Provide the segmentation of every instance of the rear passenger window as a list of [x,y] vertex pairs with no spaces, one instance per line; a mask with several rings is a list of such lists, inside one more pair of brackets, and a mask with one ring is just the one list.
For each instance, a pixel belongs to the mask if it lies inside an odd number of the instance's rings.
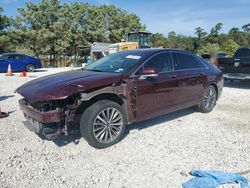
[[200,68],[205,68],[204,64],[197,58],[195,56],[187,54],[181,53],[174,53],[174,57],[175,67],[176,70],[195,69]]
[[24,59],[24,56],[20,55],[14,55],[14,58],[15,60]]
[[172,62],[172,58],[170,53],[163,53],[159,54],[153,57],[147,62],[146,63],[144,66],[144,68],[153,68],[157,70],[159,72],[165,72],[172,71],[173,69]]

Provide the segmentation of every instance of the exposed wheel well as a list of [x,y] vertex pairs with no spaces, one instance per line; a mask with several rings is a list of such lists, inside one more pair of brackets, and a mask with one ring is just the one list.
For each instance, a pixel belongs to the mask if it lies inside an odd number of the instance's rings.
[[96,102],[102,100],[109,100],[117,103],[122,106],[124,103],[121,97],[115,94],[109,93],[102,93],[104,94],[100,94],[96,96],[95,96],[89,100],[87,101],[82,102],[82,104],[78,107],[75,119],[77,120],[75,121],[79,121],[81,117],[81,116],[85,110],[87,108]]
[[116,95],[117,94],[107,93],[103,93],[105,94],[100,94],[90,99],[90,101],[96,102],[97,101],[106,99],[104,100],[110,100],[115,102],[119,104],[119,105],[123,105],[124,102],[123,101],[120,96]]

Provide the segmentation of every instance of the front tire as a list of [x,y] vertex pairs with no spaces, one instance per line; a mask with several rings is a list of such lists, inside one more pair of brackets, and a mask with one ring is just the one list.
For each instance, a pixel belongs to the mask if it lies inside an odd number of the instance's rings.
[[81,118],[80,125],[80,130],[81,134],[90,145],[98,149],[105,148],[110,146],[118,142],[122,139],[123,135],[126,125],[126,117],[123,109],[121,105],[112,101],[108,100],[102,100],[96,102],[85,110]]
[[28,64],[26,67],[26,71],[29,72],[34,72],[35,70],[35,66],[32,64]]
[[216,104],[217,98],[217,93],[216,89],[213,85],[209,85],[206,89],[202,97],[201,103],[198,106],[198,110],[203,113],[207,113],[212,111]]

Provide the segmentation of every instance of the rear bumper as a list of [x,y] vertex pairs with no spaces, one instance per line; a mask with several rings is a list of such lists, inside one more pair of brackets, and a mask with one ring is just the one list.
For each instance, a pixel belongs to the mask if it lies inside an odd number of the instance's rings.
[[22,100],[19,100],[19,104],[20,108],[23,112],[26,117],[33,119],[41,123],[53,123],[60,122],[64,120],[64,116],[65,116],[63,111],[61,110],[54,110],[46,112],[41,112],[34,109],[30,106],[28,105],[24,99],[20,99]]
[[40,63],[39,62],[36,66],[36,69],[41,69],[42,68],[42,64]]
[[250,74],[240,73],[224,73],[224,79],[227,80],[250,80]]
[[223,88],[224,84],[224,78],[221,76],[220,80],[218,81],[216,85],[217,85],[217,93],[218,91],[217,95],[218,93],[217,99],[219,99],[222,93]]

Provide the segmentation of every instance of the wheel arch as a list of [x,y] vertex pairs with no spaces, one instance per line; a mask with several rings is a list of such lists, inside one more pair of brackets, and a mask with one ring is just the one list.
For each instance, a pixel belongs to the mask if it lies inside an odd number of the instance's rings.
[[122,98],[122,97],[117,94],[113,93],[109,92],[111,93],[105,93],[107,92],[103,93],[102,93],[95,95],[89,99],[91,100],[89,101],[97,102],[95,101],[104,100],[110,100],[117,103],[122,106],[124,103],[123,99]]
[[25,71],[27,71],[27,66],[29,65],[33,65],[36,70],[36,66],[32,61],[31,63],[29,62],[25,64]]
[[126,117],[127,119],[127,113],[125,107],[125,103],[122,97],[123,96],[117,95],[119,94],[106,92],[104,93],[100,93],[90,97],[83,101],[79,107],[77,109],[76,118],[79,119],[85,110],[90,106],[98,101],[103,100],[109,100],[114,102],[118,104],[123,107]]

